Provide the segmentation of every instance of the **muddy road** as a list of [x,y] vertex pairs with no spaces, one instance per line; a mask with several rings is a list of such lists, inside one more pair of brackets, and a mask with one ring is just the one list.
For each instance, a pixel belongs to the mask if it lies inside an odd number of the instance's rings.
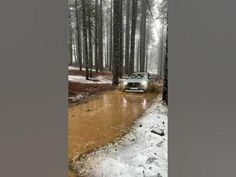
[[[146,109],[151,105],[152,101],[157,95],[153,93],[124,93],[120,91],[115,90],[102,93],[96,96],[92,99],[85,103],[82,103],[78,105],[70,106],[68,112],[68,157],[70,161],[75,161],[81,155],[89,152],[95,149],[105,145],[111,142],[127,133],[129,129],[133,124],[134,121],[141,116]],[[69,176],[72,177],[72,173],[70,172]]]

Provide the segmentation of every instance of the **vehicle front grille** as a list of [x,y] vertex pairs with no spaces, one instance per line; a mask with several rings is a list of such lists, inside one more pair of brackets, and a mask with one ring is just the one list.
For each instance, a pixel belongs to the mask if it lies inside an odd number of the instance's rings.
[[140,86],[140,83],[128,83],[127,86],[130,87],[136,87]]

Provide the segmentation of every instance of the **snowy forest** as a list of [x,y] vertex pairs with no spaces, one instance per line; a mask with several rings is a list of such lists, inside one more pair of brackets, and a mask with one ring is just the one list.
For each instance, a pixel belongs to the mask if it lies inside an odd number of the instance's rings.
[[92,78],[92,70],[97,72],[104,71],[113,71],[113,84],[118,85],[118,78],[121,78],[124,74],[128,75],[136,71],[144,71],[152,73],[156,73],[162,78],[164,78],[165,68],[165,57],[167,54],[167,4],[166,0],[83,0],[69,0],[69,32],[68,36],[69,52],[69,66],[78,66],[82,71],[82,67],[86,69],[86,79]]
[[68,48],[69,52],[68,61],[68,143],[69,177],[86,176],[106,177],[115,176],[123,177],[152,176],[167,177],[167,151],[168,133],[167,128],[168,84],[168,37],[167,0],[69,0],[69,15]]

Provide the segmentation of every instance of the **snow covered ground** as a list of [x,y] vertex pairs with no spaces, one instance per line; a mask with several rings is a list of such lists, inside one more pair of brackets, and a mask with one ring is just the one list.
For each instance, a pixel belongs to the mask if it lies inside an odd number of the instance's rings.
[[[80,70],[80,68],[75,66],[68,66],[68,70]],[[83,68],[81,69],[85,71],[85,68]],[[92,69],[92,71],[97,71],[94,69]]]
[[91,83],[100,84],[98,83],[103,84],[108,84],[106,83],[110,84],[112,83],[112,79],[111,77],[99,76],[94,78],[94,80],[86,80],[85,76],[75,75],[68,75],[68,80],[72,82],[86,83],[93,84]]
[[[119,141],[113,144],[111,144],[91,153],[84,157],[81,161],[77,162],[77,166],[79,175],[83,175],[93,177],[167,177],[168,161],[168,155],[167,144],[168,132],[167,107],[163,105],[159,102],[161,100],[156,100],[154,104],[148,109],[146,111],[140,119],[136,121],[130,132],[126,135]],[[164,135],[158,134],[164,132]]]

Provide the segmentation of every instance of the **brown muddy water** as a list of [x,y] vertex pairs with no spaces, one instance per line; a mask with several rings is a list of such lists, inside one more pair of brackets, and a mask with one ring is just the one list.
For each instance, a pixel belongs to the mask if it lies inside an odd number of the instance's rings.
[[[125,93],[117,90],[105,92],[96,96],[92,99],[85,103],[80,104],[75,106],[70,106],[68,112],[68,157],[70,161],[76,160],[80,155],[85,154],[95,149],[105,145],[124,135],[133,124],[136,119],[140,117],[147,108],[151,105],[152,101],[157,95],[153,93]],[[69,177],[75,176],[70,170]]]

